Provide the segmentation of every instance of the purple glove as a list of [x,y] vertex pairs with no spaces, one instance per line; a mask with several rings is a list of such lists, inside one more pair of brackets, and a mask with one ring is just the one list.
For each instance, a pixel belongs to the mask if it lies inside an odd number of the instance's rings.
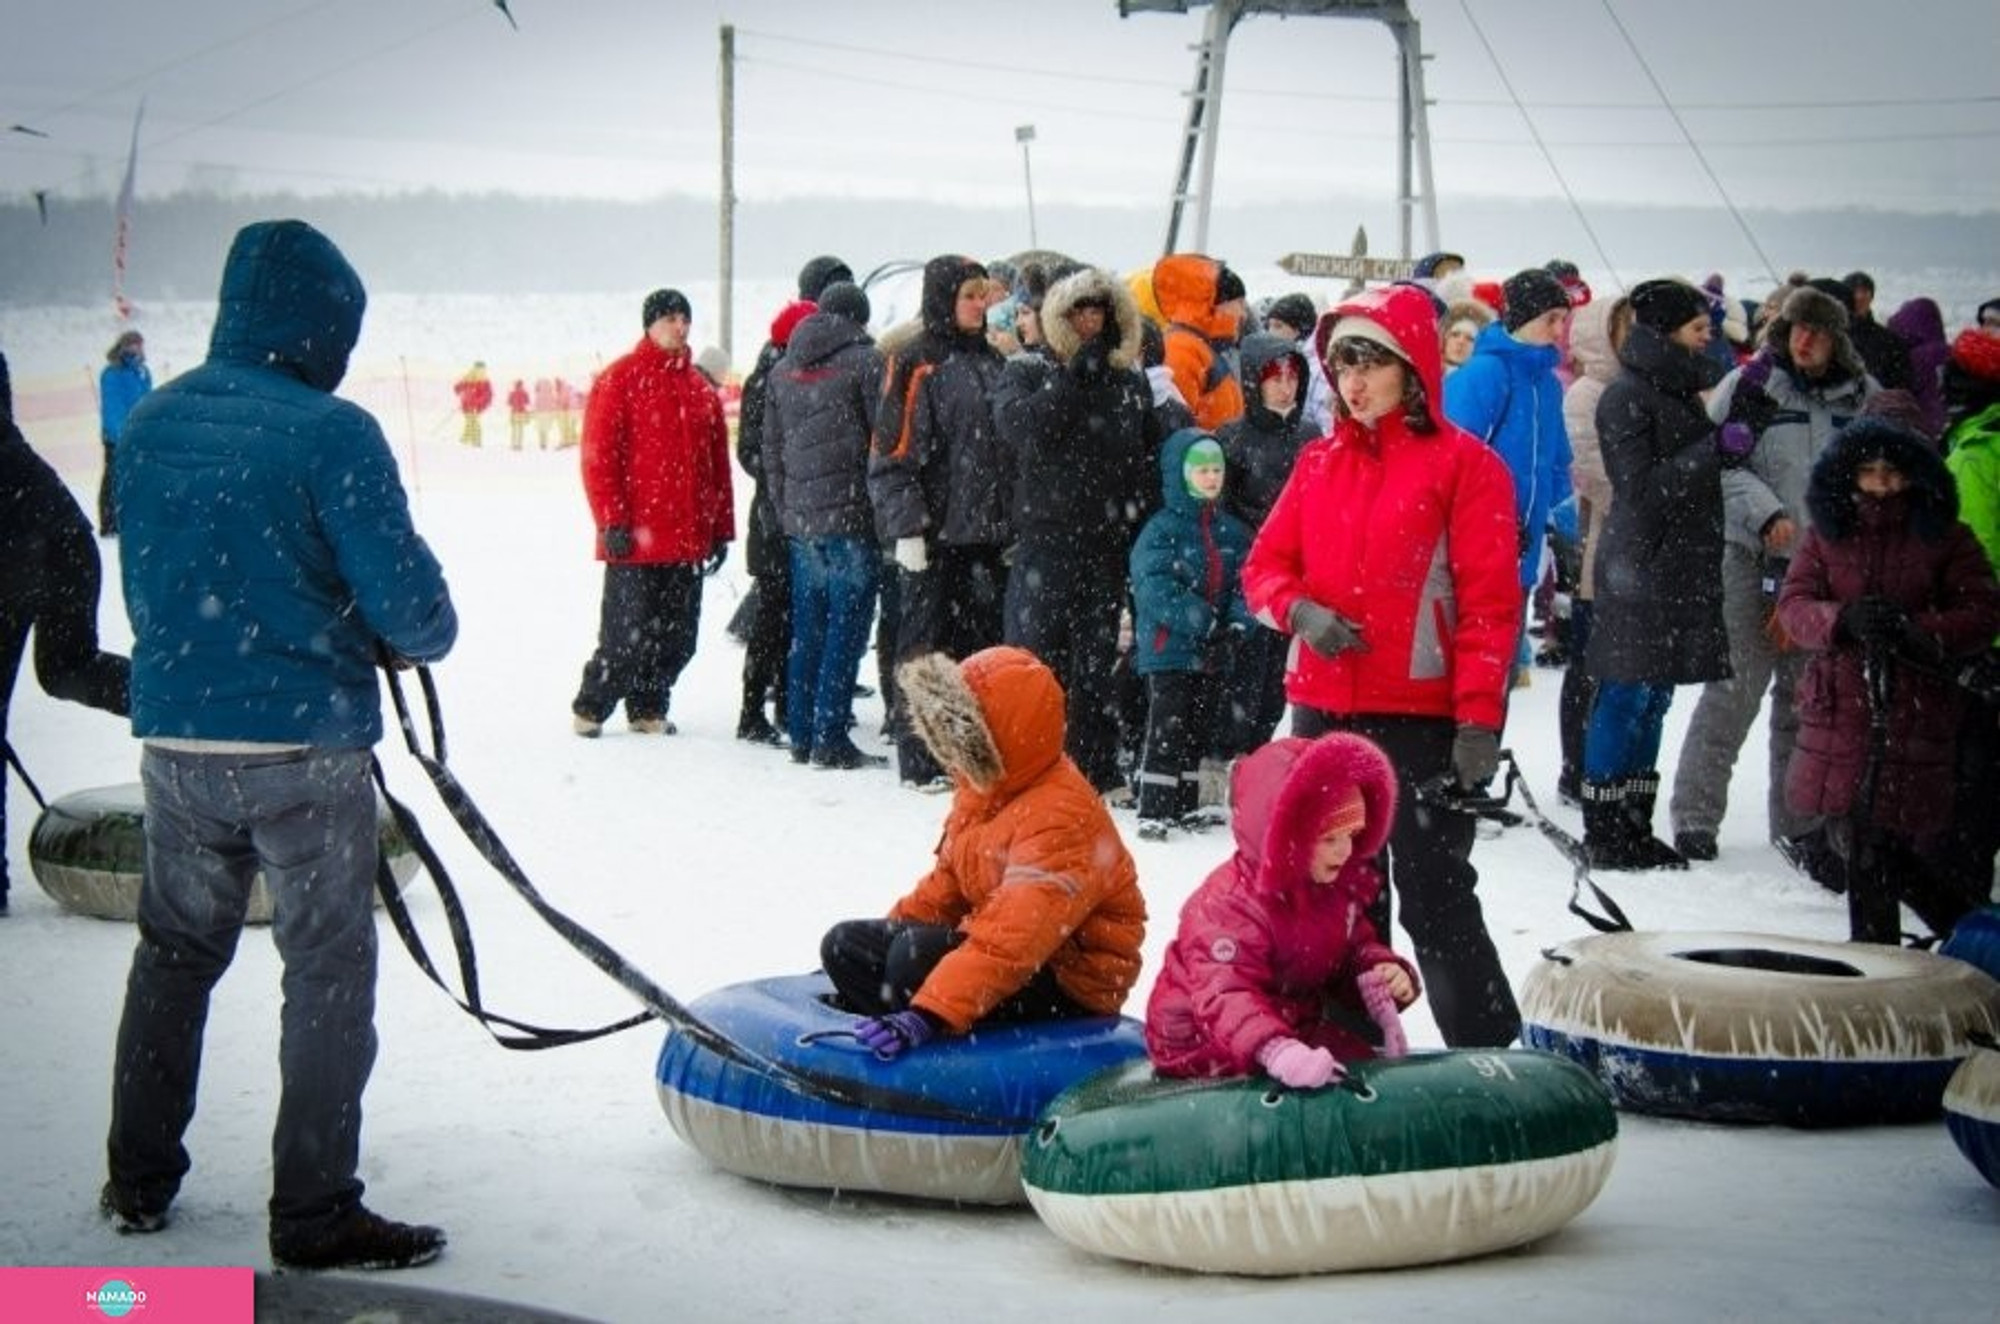
[[1757,438],[1750,428],[1742,422],[1733,421],[1723,424],[1717,435],[1717,450],[1724,460],[1739,461],[1749,456],[1755,447]]
[[1759,353],[1741,367],[1738,379],[1739,387],[1745,386],[1763,390],[1768,382],[1773,368],[1773,362],[1769,354]]
[[1275,1079],[1291,1088],[1306,1089],[1320,1088],[1344,1076],[1344,1069],[1328,1049],[1308,1045],[1294,1038],[1279,1036],[1266,1042],[1256,1053],[1257,1062]]
[[906,1050],[920,1045],[932,1039],[937,1033],[937,1026],[924,1012],[911,1008],[864,1020],[855,1029],[856,1039],[882,1060],[892,1060]]

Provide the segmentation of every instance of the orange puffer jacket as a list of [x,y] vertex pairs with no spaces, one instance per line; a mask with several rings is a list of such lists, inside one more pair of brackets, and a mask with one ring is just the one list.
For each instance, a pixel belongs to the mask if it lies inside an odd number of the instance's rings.
[[911,1001],[962,1034],[1047,965],[1069,998],[1098,1014],[1117,1014],[1138,977],[1146,915],[1135,866],[1102,800],[1064,751],[1064,691],[1048,668],[1026,650],[997,646],[958,663],[936,654],[907,665],[899,675],[912,716],[957,783],[933,869],[890,910],[890,919],[955,926],[966,939],[938,964]]
[[1244,390],[1214,346],[1235,341],[1240,329],[1236,319],[1216,312],[1215,299],[1222,263],[1197,254],[1176,254],[1160,259],[1153,272],[1153,291],[1168,325],[1165,329],[1165,363],[1201,430],[1212,431],[1245,413]]

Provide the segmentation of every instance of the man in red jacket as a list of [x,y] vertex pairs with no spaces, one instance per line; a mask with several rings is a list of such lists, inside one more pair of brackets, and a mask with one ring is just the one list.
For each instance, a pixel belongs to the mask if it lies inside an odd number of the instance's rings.
[[693,362],[687,341],[691,318],[690,302],[679,290],[663,289],[646,296],[641,314],[645,332],[637,347],[607,368],[590,391],[585,413],[581,457],[584,486],[598,532],[597,557],[605,563],[598,648],[587,664],[573,707],[575,733],[594,738],[622,700],[632,732],[670,735],[675,729],[667,717],[672,687],[694,653],[699,628],[701,578],[720,569],[734,532],[728,434],[720,401]]

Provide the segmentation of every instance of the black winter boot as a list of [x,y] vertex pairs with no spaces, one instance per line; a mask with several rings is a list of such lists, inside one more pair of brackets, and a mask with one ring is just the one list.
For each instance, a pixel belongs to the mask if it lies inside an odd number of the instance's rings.
[[1630,825],[1624,810],[1625,784],[1623,780],[1604,782],[1585,780],[1580,787],[1585,828],[1584,844],[1589,863],[1594,869],[1627,870],[1641,867],[1633,851]]
[[1657,771],[1648,771],[1625,778],[1623,808],[1629,827],[1631,849],[1639,862],[1634,867],[1640,869],[1669,869],[1684,870],[1689,867],[1687,859],[1669,844],[1653,835],[1652,825],[1660,778]]

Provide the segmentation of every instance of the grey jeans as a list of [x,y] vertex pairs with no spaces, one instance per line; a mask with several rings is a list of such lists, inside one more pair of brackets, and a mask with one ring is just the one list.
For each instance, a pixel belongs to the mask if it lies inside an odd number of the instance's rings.
[[283,963],[280,1059],[281,1096],[273,1136],[271,1222],[304,1229],[336,1219],[360,1199],[363,1186],[357,1175],[362,1096],[378,1045],[373,1024],[377,955],[372,893],[379,851],[375,804],[366,749],[319,749],[249,755],[172,752],[147,747],[143,755],[146,862],[138,916],[139,930],[117,1042],[108,1158],[111,1179],[144,1209],[164,1211],[191,1165],[182,1139],[194,1112],[204,1030],[212,989],[230,963],[241,935],[253,879],[261,868],[275,908],[272,935]]
[[1768,829],[1772,839],[1802,835],[1815,827],[1819,819],[1791,811],[1784,797],[1785,772],[1799,732],[1794,696],[1806,659],[1802,650],[1779,651],[1766,630],[1769,605],[1762,588],[1762,557],[1733,543],[1725,545],[1722,569],[1724,612],[1732,677],[1704,685],[1681,748],[1669,808],[1674,831],[1716,833],[1727,810],[1728,788],[1738,754],[1770,690]]

